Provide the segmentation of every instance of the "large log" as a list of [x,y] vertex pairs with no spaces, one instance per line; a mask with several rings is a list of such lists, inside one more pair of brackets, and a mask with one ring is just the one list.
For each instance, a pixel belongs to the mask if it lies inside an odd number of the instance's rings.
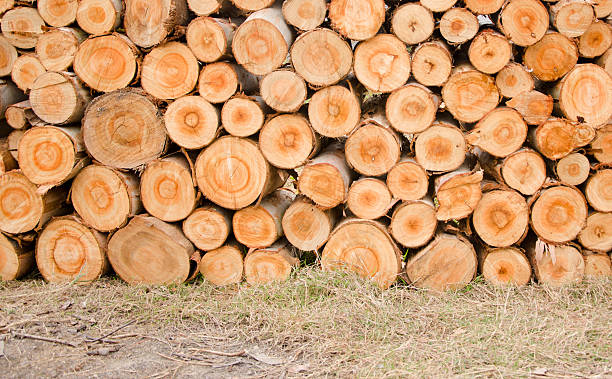
[[511,108],[501,107],[493,110],[480,119],[469,134],[466,137],[466,141],[472,145],[477,146],[491,155],[499,157],[504,157],[518,150],[523,144],[527,136],[528,127],[519,112]]
[[198,63],[196,58],[187,45],[177,42],[168,42],[153,49],[144,57],[142,65],[141,82],[142,88],[148,93],[158,99],[175,99],[185,95],[192,91],[197,83],[199,71]]
[[199,249],[206,251],[214,250],[220,248],[225,242],[231,231],[231,213],[226,209],[213,205],[207,205],[194,210],[184,221],[182,227],[185,236]]
[[404,202],[397,206],[393,212],[390,223],[389,230],[394,239],[403,246],[409,248],[417,248],[422,246],[429,242],[433,237],[436,231],[438,223],[433,203],[428,199],[425,200],[411,201]]
[[244,273],[247,283],[254,285],[265,284],[278,281],[284,281],[288,279],[294,267],[299,266],[299,260],[286,240],[282,240],[267,248],[252,250],[248,252],[244,260]]
[[437,122],[417,136],[414,148],[416,160],[425,170],[429,171],[442,172],[451,171],[461,166],[465,159],[467,149],[467,145],[463,134],[458,128],[451,124],[444,122]]
[[308,159],[318,152],[320,144],[319,138],[314,131],[306,118],[299,114],[282,114],[270,119],[262,128],[259,134],[259,147],[262,153],[268,162],[274,166],[284,169],[292,169],[304,165]]
[[403,42],[391,34],[379,34],[374,37],[362,42],[358,44],[355,50],[353,69],[356,77],[368,90],[375,92],[390,92],[405,84],[410,75],[410,56]]
[[11,73],[11,78],[14,84],[26,93],[31,88],[36,78],[46,72],[46,70],[38,58],[35,54],[22,54],[13,62]]
[[328,240],[331,232],[338,219],[338,214],[332,210],[322,210],[311,201],[304,196],[299,196],[287,209],[283,215],[282,226],[285,236],[290,243],[297,248],[304,251],[316,251],[322,247]]
[[444,85],[442,89],[442,96],[447,108],[450,112],[458,121],[467,122],[475,122],[479,120],[487,113],[496,107],[500,99],[499,93],[493,78],[475,70],[467,68],[464,72],[460,69],[453,73]]
[[509,285],[522,286],[528,284],[531,278],[531,266],[528,259],[521,250],[515,247],[507,247],[490,249],[480,245],[478,250],[480,270],[485,280],[490,283],[496,285]]
[[187,149],[200,149],[212,143],[219,133],[219,112],[214,106],[200,96],[185,96],[177,99],[169,105],[164,115],[164,124],[169,137],[174,142],[178,145]]
[[200,264],[200,271],[206,280],[217,286],[224,286],[238,283],[242,280],[244,268],[243,255],[240,249],[237,245],[229,243],[213,250],[207,252],[202,258]]
[[152,47],[160,43],[173,32],[176,26],[185,24],[188,18],[186,0],[127,0],[125,4],[124,25],[127,36],[137,45],[144,48]]
[[35,50],[38,57],[45,68],[49,71],[66,71],[72,64],[79,45],[85,38],[85,34],[80,30],[73,28],[62,27],[49,30],[42,34],[38,39]]
[[508,247],[514,244],[520,243],[527,233],[529,224],[529,209],[525,200],[521,195],[514,191],[508,190],[494,190],[484,193],[481,199],[475,208],[472,220],[475,231],[478,235],[487,245],[495,247]]
[[548,243],[559,244],[568,242],[574,239],[583,228],[585,224],[587,216],[587,205],[583,194],[575,188],[561,185],[557,185],[549,188],[543,189],[540,193],[536,195],[535,201],[531,199],[531,225],[533,230],[540,239]]
[[44,21],[40,16],[36,9],[27,7],[16,7],[5,12],[0,22],[2,33],[13,46],[22,49],[30,49],[35,47],[38,39],[43,33]]
[[22,277],[29,273],[34,266],[34,251],[28,246],[20,246],[18,242],[1,233],[0,234],[0,281],[14,280]]

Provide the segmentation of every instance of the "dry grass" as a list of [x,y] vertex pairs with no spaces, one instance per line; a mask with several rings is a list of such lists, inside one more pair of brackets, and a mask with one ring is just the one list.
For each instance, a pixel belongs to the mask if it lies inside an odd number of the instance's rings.
[[[135,342],[127,348],[137,361],[137,348],[168,354],[185,353],[202,346],[227,351],[256,346],[264,348],[269,355],[283,358],[281,365],[246,362],[205,371],[207,376],[246,375],[288,376],[391,377],[527,377],[536,375],[558,377],[612,377],[612,283],[609,279],[556,289],[535,285],[522,288],[494,288],[477,280],[463,291],[440,294],[398,286],[384,292],[348,274],[322,272],[315,268],[305,268],[298,271],[289,282],[262,287],[242,286],[218,289],[201,282],[173,287],[131,287],[116,279],[105,279],[91,286],[66,286],[48,285],[38,280],[0,284],[0,335],[3,325],[13,323],[13,329],[79,341],[85,335],[101,335],[135,318],[139,321],[119,333],[136,332]],[[69,363],[79,359],[80,366],[68,373],[89,376],[94,369],[100,376],[144,376],[152,374],[187,376],[201,374],[205,368],[193,364],[156,357],[166,364],[147,371],[141,365],[125,372],[113,371],[111,363],[120,353],[97,359],[108,371],[85,361],[85,348],[75,349],[42,342],[59,357],[63,353]],[[69,319],[74,315],[96,321],[84,331],[71,334],[65,331],[66,325],[41,322],[14,324],[27,319]],[[28,361],[29,354],[8,354],[12,374],[17,377],[24,373],[36,375],[34,369],[41,361]],[[7,342],[7,348],[20,341],[13,338]],[[240,364],[250,367],[240,372]]]

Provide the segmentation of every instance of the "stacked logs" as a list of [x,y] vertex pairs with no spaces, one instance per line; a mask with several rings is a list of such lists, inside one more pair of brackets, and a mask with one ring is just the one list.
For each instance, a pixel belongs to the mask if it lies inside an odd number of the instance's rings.
[[43,277],[50,282],[89,282],[112,270],[128,283],[181,283],[200,273],[215,286],[245,281],[252,284],[287,279],[305,251],[315,251],[323,269],[349,269],[387,289],[400,277],[416,286],[438,290],[462,288],[479,273],[492,283],[523,285],[532,279],[553,285],[580,281],[586,275],[611,275],[612,223],[612,1],[556,0],[426,0],[401,4],[379,0],[284,0],[126,0],[37,1],[34,7],[7,0],[0,1],[0,175],[0,278],[21,278],[36,264]]

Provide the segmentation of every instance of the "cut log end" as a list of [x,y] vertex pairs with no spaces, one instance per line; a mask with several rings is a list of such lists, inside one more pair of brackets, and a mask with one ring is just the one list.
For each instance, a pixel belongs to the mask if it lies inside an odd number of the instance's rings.
[[48,71],[65,71],[72,65],[79,43],[82,38],[82,32],[78,32],[74,29],[68,28],[59,28],[49,30],[40,36],[36,45],[36,54],[41,62]]
[[505,159],[501,168],[501,174],[503,179],[508,186],[520,192],[524,195],[534,195],[542,186],[546,178],[546,165],[543,159],[539,154],[532,150],[524,149],[512,154]]
[[144,48],[152,47],[162,42],[173,30],[176,25],[181,25],[185,23],[187,16],[187,8],[184,1],[172,0],[127,0],[125,4],[124,25],[127,36],[137,45]]
[[277,116],[269,120],[262,128],[259,135],[259,146],[262,153],[268,162],[277,167],[285,169],[292,169],[304,165],[309,158],[316,152],[319,144],[318,138],[306,118],[298,114],[286,114]]
[[612,164],[612,124],[609,124],[596,130],[596,135],[595,139],[591,143],[591,149],[595,158],[601,163]]
[[436,216],[438,220],[447,221],[452,219],[457,220],[468,217],[474,210],[479,203],[482,197],[481,186],[483,175],[483,171],[469,172],[459,169],[459,170],[449,173],[436,179],[436,195],[437,203]]
[[385,183],[379,179],[371,178],[363,178],[352,183],[347,196],[347,206],[350,211],[359,218],[364,219],[378,219],[386,214],[393,204],[392,195]]
[[223,106],[221,113],[221,121],[224,129],[232,135],[239,137],[245,137],[250,136],[258,132],[263,126],[265,115],[261,106],[255,100],[241,96],[237,96],[228,100]]
[[0,234],[0,281],[16,280],[24,276],[30,272],[34,265],[34,251],[27,248],[22,248],[14,241],[2,234]]
[[11,77],[12,81],[24,92],[28,91],[31,89],[36,78],[46,72],[45,68],[37,57],[32,54],[23,54],[17,58],[12,66]]
[[347,38],[353,40],[365,40],[374,36],[378,31],[382,25],[385,19],[385,4],[383,0],[365,0],[357,6],[347,0],[332,0],[329,4],[329,12],[328,16],[332,27],[342,35]]
[[413,161],[406,161],[402,160],[397,164],[388,172],[386,182],[389,189],[395,198],[406,201],[409,200],[417,200],[426,196],[429,185],[427,172],[417,163]]
[[601,253],[596,254],[588,253],[583,256],[585,263],[585,269],[584,271],[585,277],[594,278],[608,278],[612,277],[612,265],[611,258],[607,254]]
[[553,98],[550,96],[534,90],[523,92],[516,95],[513,98],[506,102],[506,105],[513,108],[519,112],[527,123],[531,125],[538,125],[546,121],[550,116],[553,110]]
[[454,170],[460,166],[464,162],[467,149],[466,142],[463,133],[457,128],[449,124],[441,123],[434,123],[434,125],[427,129],[417,137],[414,150],[417,162],[427,171],[442,172]]
[[254,285],[267,284],[267,283],[284,281],[288,279],[291,273],[293,268],[299,266],[299,260],[291,250],[291,248],[284,242],[282,241],[268,248],[250,251],[246,256],[244,260],[244,272],[247,283]]
[[330,211],[326,211],[322,210],[305,197],[300,197],[289,206],[284,215],[282,221],[282,227],[287,240],[294,246],[303,251],[315,251],[322,247],[328,239],[335,222],[335,215]]
[[1,29],[4,36],[11,44],[17,48],[26,49],[30,49],[34,48],[39,37],[43,34],[43,30],[45,23],[35,8],[23,7],[17,7],[7,11],[2,17],[1,22]]
[[538,0],[510,0],[502,7],[499,17],[499,25],[505,35],[515,44],[519,46],[529,46],[540,40],[544,35],[548,29],[549,23],[549,15],[546,7]]
[[586,221],[586,226],[580,232],[577,239],[584,248],[592,251],[605,253],[612,250],[612,213],[593,212],[593,213],[589,215]]
[[379,176],[388,172],[400,159],[401,150],[400,139],[391,129],[384,127],[373,122],[371,122],[361,126],[350,135],[347,140],[345,146],[345,153],[347,162],[354,170],[363,175],[370,176]]
[[308,116],[313,128],[319,133],[324,136],[333,138],[347,135],[356,128],[359,122],[361,114],[361,110],[359,102],[356,96],[349,90],[341,86],[330,86],[317,91],[312,97],[308,106]]
[[500,107],[493,110],[484,116],[474,127],[474,128],[466,137],[467,142],[472,145],[477,146],[491,155],[498,157],[505,157],[519,149],[523,144],[527,136],[528,127],[519,112],[511,108]]
[[360,43],[355,50],[354,63],[354,71],[357,78],[365,87],[374,92],[390,92],[402,86],[408,79],[410,75],[410,56],[403,42],[393,35],[389,34],[379,34],[372,38]]
[[393,14],[391,20],[391,29],[396,36],[406,44],[416,44],[424,41],[430,37],[434,30],[435,24],[432,12],[430,10],[418,3],[412,3],[408,4],[404,4],[397,8]]
[[481,261],[481,268],[482,274],[486,281],[495,285],[506,285],[523,286],[529,283],[531,276],[531,266],[527,257],[517,248],[509,247],[498,248],[487,251]]
[[433,205],[423,201],[408,201],[398,206],[394,211],[391,220],[389,229],[391,234],[398,243],[407,248],[417,248],[422,246],[429,242],[434,236],[438,222]]
[[122,2],[115,0],[79,0],[76,16],[76,20],[80,28],[86,32],[93,35],[102,35],[110,32],[120,25],[121,19],[121,12],[123,8]]
[[598,171],[590,177],[586,185],[585,191],[584,191],[588,202],[593,209],[602,212],[612,212],[612,169],[603,169]]
[[410,84],[393,91],[387,99],[385,110],[386,116],[392,127],[399,132],[404,133],[411,134],[423,132],[426,129],[434,122],[439,105],[439,97],[425,87],[417,84]]
[[58,27],[67,26],[75,21],[78,7],[78,2],[74,1],[56,0],[37,0],[37,6],[38,12],[44,21],[51,26]]
[[203,98],[212,103],[221,103],[227,101],[230,97],[236,93],[240,85],[239,78],[233,65],[226,62],[215,62],[205,66],[200,73],[199,77],[198,92]]
[[32,85],[30,93],[30,102],[32,109],[37,116],[44,121],[53,124],[66,124],[78,121],[82,118],[85,108],[91,99],[87,90],[83,87],[81,82],[73,75],[67,73],[47,72],[38,76]]
[[244,268],[242,252],[238,246],[231,244],[227,244],[206,253],[202,258],[200,264],[200,271],[206,280],[217,286],[225,286],[238,283],[242,280]]
[[532,72],[534,76],[543,81],[554,81],[562,77],[576,65],[579,56],[576,44],[569,38],[559,33],[552,32],[545,35],[541,40],[526,48],[524,56],[524,63]]
[[590,163],[587,157],[580,153],[572,153],[558,161],[556,165],[556,172],[560,181],[570,185],[577,186],[587,180],[590,172]]
[[556,118],[552,118],[539,125],[533,132],[532,142],[540,153],[546,157],[553,160],[562,158],[568,155],[575,149],[586,145],[592,141],[595,137],[595,130],[586,124],[579,124],[571,123],[564,119]]
[[221,247],[225,242],[231,230],[231,218],[230,212],[222,208],[215,206],[205,206],[194,211],[187,217],[183,223],[183,231],[186,237],[199,249],[206,251],[217,249]]
[[490,29],[485,29],[478,34],[471,42],[468,52],[469,59],[473,66],[480,71],[487,74],[494,74],[501,70],[509,62],[512,57],[512,48],[509,42],[505,36]]
[[282,8],[283,15],[288,24],[292,25],[300,30],[307,31],[314,29],[323,23],[327,12],[327,3],[323,0],[290,0],[288,1],[284,1]]
[[533,245],[529,245],[526,250],[527,254],[531,261],[535,275],[539,282],[553,287],[557,287],[574,283],[581,282],[584,276],[585,268],[585,263],[582,254],[575,247],[568,245],[555,246],[553,252],[544,252],[539,260],[537,254]]
[[612,45],[612,26],[602,21],[596,21],[589,25],[588,29],[580,36],[578,47],[581,56],[588,58],[594,58],[603,55]]
[[452,56],[447,46],[439,41],[421,43],[414,51],[412,62],[412,70],[415,80],[421,84],[427,86],[442,86],[448,79],[452,69]]
[[221,58],[227,53],[229,42],[226,34],[224,28],[230,29],[233,36],[234,26],[228,22],[207,17],[198,17],[190,22],[187,28],[186,35],[187,46],[189,47],[198,60],[205,63],[214,62]]
[[159,99],[175,99],[185,95],[192,91],[196,84],[198,79],[199,69],[197,59],[186,45],[178,42],[169,42],[154,48],[145,56],[142,65],[141,85],[146,92]]
[[472,219],[475,231],[486,244],[497,247],[507,247],[519,242],[523,239],[527,232],[529,223],[529,210],[525,198],[516,192],[505,190],[494,190],[484,194],[475,209],[474,214]]
[[164,122],[166,130],[171,140],[180,146],[189,149],[197,149],[202,148],[210,144],[218,136],[219,122],[219,114],[216,108],[200,96],[186,96],[178,99],[169,105],[164,115]]
[[536,201],[533,203],[531,211],[531,223],[533,231],[543,240],[552,243],[564,243],[573,240],[583,228],[587,217],[587,205],[582,193],[572,187],[562,186],[556,186],[542,191]]
[[465,122],[475,122],[479,120],[487,113],[495,108],[499,101],[499,93],[493,78],[489,76],[474,70],[469,70],[452,74],[442,89],[442,96],[447,108],[457,120]]
[[478,33],[479,23],[477,17],[470,11],[464,8],[451,8],[442,15],[439,25],[440,32],[446,41],[452,44],[461,44],[470,40]]
[[269,107],[279,112],[285,112],[289,113],[297,111],[303,104],[306,99],[307,93],[307,89],[306,84],[302,78],[291,70],[278,70],[268,74],[260,81],[260,92],[263,99]]
[[496,74],[496,83],[501,95],[507,98],[512,98],[522,93],[533,90],[535,86],[535,82],[529,70],[523,65],[516,63],[509,63]]

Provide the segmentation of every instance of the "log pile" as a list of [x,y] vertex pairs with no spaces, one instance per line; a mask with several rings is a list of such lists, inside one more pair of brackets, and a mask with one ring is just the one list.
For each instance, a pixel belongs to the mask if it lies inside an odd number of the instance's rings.
[[48,282],[89,282],[112,270],[128,283],[181,283],[200,274],[216,286],[246,281],[251,284],[287,279],[306,250],[315,252],[323,269],[349,269],[387,289],[401,277],[415,286],[438,290],[462,288],[480,273],[490,283],[523,285],[534,279],[554,286],[611,274],[612,224],[612,1],[573,0],[426,0],[402,4],[380,0],[329,0],[99,0],[18,2],[0,1],[0,279],[22,278],[35,265]]

